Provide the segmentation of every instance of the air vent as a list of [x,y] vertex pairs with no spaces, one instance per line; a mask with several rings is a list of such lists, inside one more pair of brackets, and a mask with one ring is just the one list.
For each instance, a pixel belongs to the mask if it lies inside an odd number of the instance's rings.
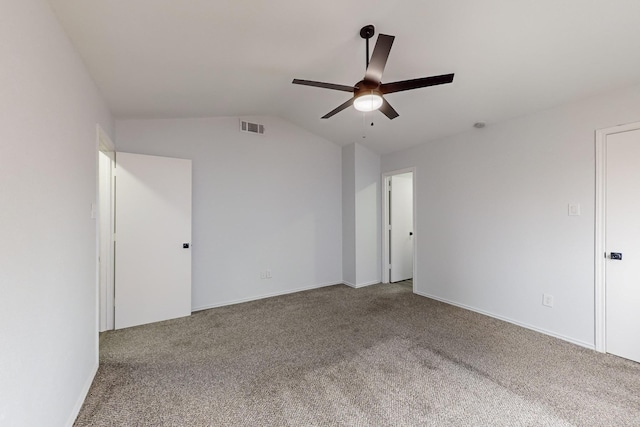
[[241,120],[240,123],[240,129],[243,133],[244,132],[259,134],[264,134],[265,130],[264,125],[261,124],[253,123]]

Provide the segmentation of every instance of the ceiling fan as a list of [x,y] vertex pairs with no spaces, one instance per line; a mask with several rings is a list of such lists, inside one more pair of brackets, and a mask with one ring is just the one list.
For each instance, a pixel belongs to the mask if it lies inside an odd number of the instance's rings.
[[384,99],[383,95],[408,90],[437,85],[451,83],[454,77],[454,73],[448,74],[387,83],[381,83],[383,73],[395,36],[379,34],[377,41],[370,59],[369,58],[369,40],[375,33],[374,25],[367,25],[360,30],[360,36],[366,40],[366,72],[364,78],[353,86],[349,86],[315,81],[294,79],[292,83],[348,92],[353,92],[353,97],[322,117],[323,120],[329,118],[352,105],[359,111],[372,111],[378,109],[391,120],[399,116],[395,109]]

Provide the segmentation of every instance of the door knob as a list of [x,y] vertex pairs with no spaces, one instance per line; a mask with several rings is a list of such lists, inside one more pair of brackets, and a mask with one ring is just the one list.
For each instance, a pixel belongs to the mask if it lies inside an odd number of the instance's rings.
[[610,259],[615,260],[622,260],[622,253],[611,252],[610,257]]
[[190,244],[188,243],[183,243],[183,247],[184,249],[188,249],[190,246]]
[[413,234],[413,232],[409,232],[409,235],[412,236]]

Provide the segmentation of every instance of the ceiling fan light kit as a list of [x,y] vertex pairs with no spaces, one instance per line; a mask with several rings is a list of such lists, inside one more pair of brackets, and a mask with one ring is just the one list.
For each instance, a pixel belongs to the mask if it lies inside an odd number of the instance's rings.
[[453,82],[454,74],[449,74],[381,84],[383,72],[395,37],[380,33],[370,59],[369,56],[369,40],[375,33],[374,25],[367,25],[360,30],[360,36],[366,40],[366,70],[364,79],[352,86],[298,79],[294,79],[292,83],[296,84],[349,92],[353,92],[353,97],[323,116],[322,119],[326,119],[353,105],[356,110],[366,112],[373,111],[378,109],[390,119],[400,116],[391,105],[384,99],[383,95],[396,92],[449,83]]
[[368,112],[372,111],[377,110],[381,107],[383,103],[383,99],[381,94],[373,92],[366,94],[359,95],[355,98],[353,104],[355,109],[362,112]]

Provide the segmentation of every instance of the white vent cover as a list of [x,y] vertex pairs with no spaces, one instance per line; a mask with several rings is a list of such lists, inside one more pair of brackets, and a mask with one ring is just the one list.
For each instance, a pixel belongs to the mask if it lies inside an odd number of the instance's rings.
[[264,125],[255,123],[253,123],[241,120],[240,123],[240,129],[242,132],[246,132],[260,134],[264,134],[265,130]]

